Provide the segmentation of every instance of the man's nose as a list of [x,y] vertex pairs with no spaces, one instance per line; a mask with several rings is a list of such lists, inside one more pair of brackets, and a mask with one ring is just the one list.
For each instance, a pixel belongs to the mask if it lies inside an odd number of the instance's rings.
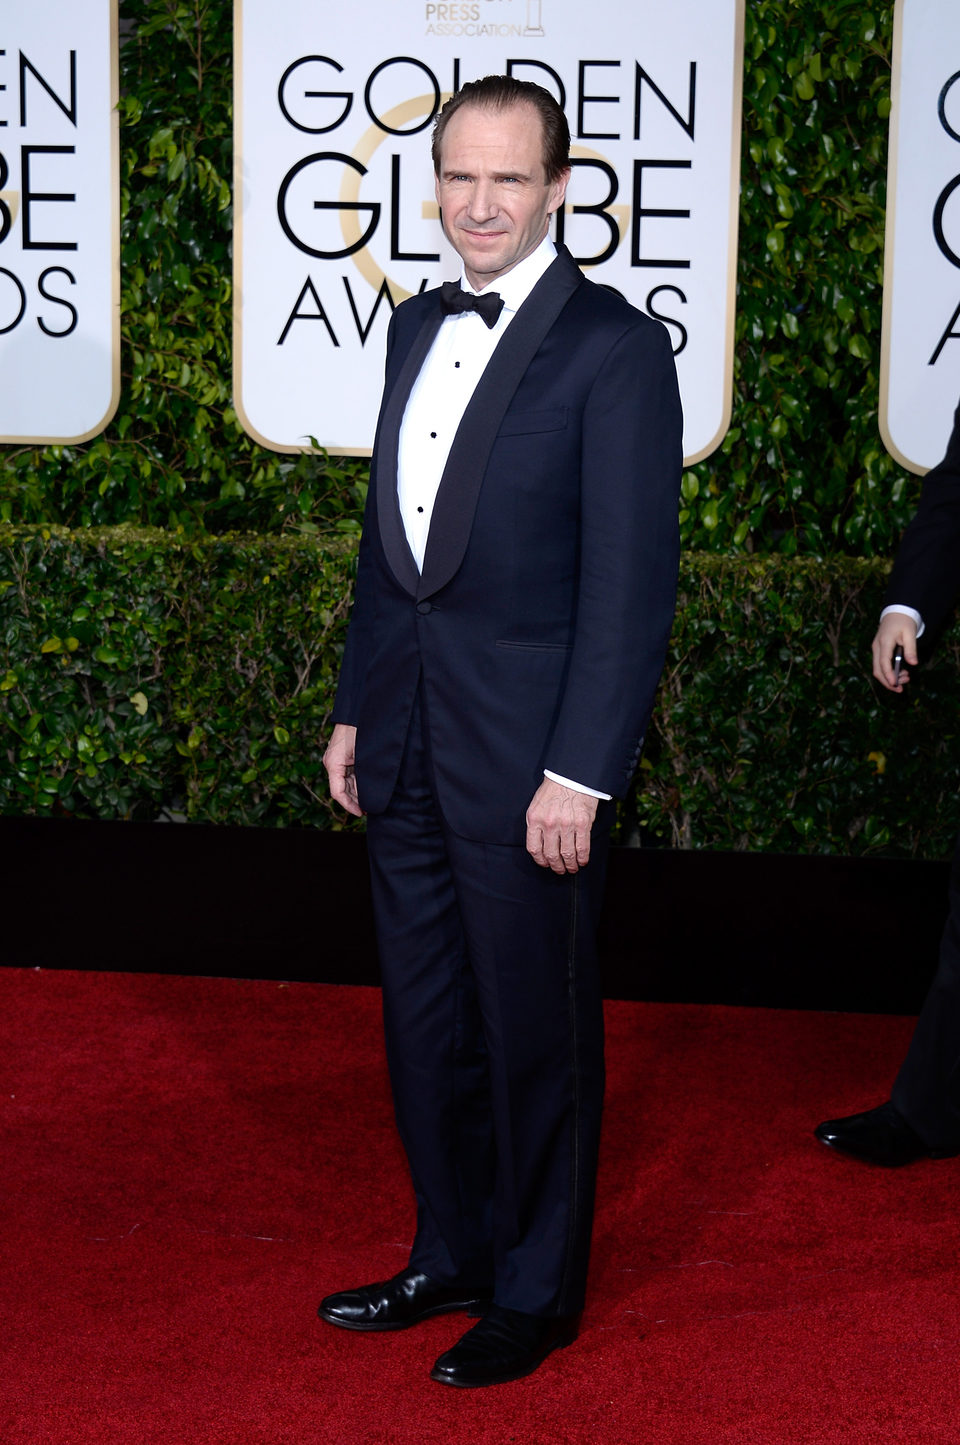
[[498,209],[495,187],[491,181],[479,180],[474,188],[470,201],[470,212],[472,220],[481,221],[486,221],[496,216]]

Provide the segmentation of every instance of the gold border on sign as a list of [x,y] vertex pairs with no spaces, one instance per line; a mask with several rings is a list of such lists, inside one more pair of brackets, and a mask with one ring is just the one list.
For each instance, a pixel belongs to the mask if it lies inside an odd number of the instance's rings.
[[119,0],[108,0],[109,8],[108,28],[110,51],[109,62],[110,205],[111,217],[110,226],[111,272],[110,302],[111,392],[106,410],[95,426],[78,435],[0,435],[0,445],[72,445],[86,442],[101,434],[115,414],[119,403],[121,391],[120,360],[120,266],[119,155],[119,37],[118,14]]
[[893,442],[889,425],[890,379],[892,344],[897,185],[900,142],[900,119],[902,107],[902,84],[904,0],[895,0],[891,68],[891,107],[888,137],[887,182],[887,200],[884,237],[884,256],[878,420],[878,427],[883,445],[896,462],[914,474],[923,475],[928,470],[905,456]]
[[[253,425],[243,405],[242,345],[244,225],[243,73],[243,0],[235,0],[233,28],[234,51],[233,98],[234,109],[233,222],[232,398],[233,408],[244,431],[252,440],[266,449],[283,454],[321,454],[308,443],[298,445],[279,442],[266,436]],[[337,445],[320,449],[339,456],[371,457],[373,448]]]
[[730,427],[733,405],[733,373],[735,345],[736,299],[738,263],[739,211],[742,140],[742,108],[745,49],[745,0],[736,0],[735,25],[732,62],[733,66],[733,91],[731,111],[731,138],[730,183],[728,210],[728,263],[726,293],[726,331],[724,349],[722,389],[722,409],[720,426],[710,442],[693,454],[684,456],[683,463],[687,468],[711,455],[721,444]]
[[234,118],[232,316],[232,399],[234,411],[245,433],[258,444],[269,450],[292,454],[312,452],[313,448],[278,443],[265,437],[251,422],[243,407],[242,360],[242,320],[244,228],[243,99],[244,51],[243,0],[235,0],[233,18],[233,96]]

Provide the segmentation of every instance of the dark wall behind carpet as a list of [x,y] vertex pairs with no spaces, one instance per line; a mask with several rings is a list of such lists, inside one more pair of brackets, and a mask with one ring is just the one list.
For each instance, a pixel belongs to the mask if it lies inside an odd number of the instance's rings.
[[[354,538],[325,542],[299,535],[196,537],[132,529],[4,528],[0,523],[0,813],[150,820],[165,810],[202,824],[337,827],[346,819],[329,801],[321,761],[349,604]],[[682,559],[679,607],[663,681],[636,785],[621,812],[621,841],[693,849],[937,857],[950,848],[960,784],[960,635],[955,631],[902,697],[877,692],[868,678],[868,645],[880,604],[886,563],[867,559],[751,558],[695,553]]]
[[[241,829],[0,817],[0,863],[6,896],[17,901],[5,910],[0,946],[0,966],[310,980],[342,984],[379,983],[363,837],[304,829]],[[614,848],[598,945],[604,995],[615,998],[898,1013],[917,1013],[936,965],[938,938],[946,911],[946,863]]]

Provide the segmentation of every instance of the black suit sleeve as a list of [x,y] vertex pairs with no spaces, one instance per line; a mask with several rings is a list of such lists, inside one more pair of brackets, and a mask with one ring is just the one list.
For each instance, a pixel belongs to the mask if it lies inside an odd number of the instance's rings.
[[926,627],[936,629],[944,622],[960,592],[960,409],[958,405],[945,458],[924,477],[918,510],[903,535],[885,597],[885,605],[909,605],[921,614]]
[[682,416],[674,362],[666,329],[641,317],[610,349],[594,379],[582,418],[580,552],[576,622],[568,677],[544,764],[550,771],[616,797],[624,795],[636,767],[664,661],[675,608],[679,551],[678,505],[682,465]]
[[[374,623],[373,592],[370,576],[372,566],[370,535],[377,524],[375,515],[376,495],[373,472],[376,463],[377,447],[375,442],[359,552],[350,621],[346,639],[332,715],[332,722],[355,726],[361,686],[367,662],[372,650],[372,634]],[[388,328],[386,355],[388,368],[396,337],[396,316],[394,312]]]

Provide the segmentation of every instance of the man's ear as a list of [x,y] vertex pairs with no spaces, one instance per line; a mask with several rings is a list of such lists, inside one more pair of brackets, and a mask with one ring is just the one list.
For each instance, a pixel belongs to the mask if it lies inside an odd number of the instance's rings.
[[565,200],[565,196],[571,173],[571,168],[567,167],[560,174],[552,184],[553,190],[549,207],[550,214],[553,214],[561,208]]

